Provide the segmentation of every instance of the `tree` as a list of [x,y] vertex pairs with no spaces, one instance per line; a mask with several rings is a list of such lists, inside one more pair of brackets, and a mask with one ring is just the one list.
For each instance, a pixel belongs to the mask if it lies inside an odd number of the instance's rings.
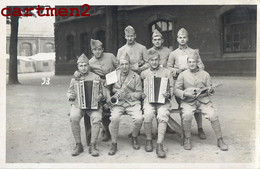
[[[20,84],[20,82],[18,80],[17,62],[17,48],[18,34],[19,20],[19,16],[15,16],[11,15],[10,17],[11,31],[10,39],[9,52],[10,56],[9,63],[9,75],[8,84]],[[11,12],[12,10],[14,8],[11,8]]]

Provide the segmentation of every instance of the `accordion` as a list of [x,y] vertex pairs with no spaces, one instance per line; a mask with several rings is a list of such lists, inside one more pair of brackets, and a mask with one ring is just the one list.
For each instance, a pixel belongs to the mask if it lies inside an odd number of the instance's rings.
[[77,94],[77,99],[78,107],[81,109],[98,109],[98,98],[100,86],[100,82],[95,80],[91,81],[77,81],[75,85],[76,90]]
[[163,95],[167,90],[169,85],[168,82],[168,78],[160,77],[146,77],[148,78],[144,79],[144,93],[145,93],[147,97],[144,100],[144,102],[155,103],[160,103],[165,104],[165,97]]

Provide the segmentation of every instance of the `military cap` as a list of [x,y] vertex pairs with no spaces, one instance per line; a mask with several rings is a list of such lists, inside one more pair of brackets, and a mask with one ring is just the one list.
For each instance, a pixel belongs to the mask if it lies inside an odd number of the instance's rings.
[[154,49],[150,49],[148,52],[148,59],[151,59],[158,56],[159,59],[160,57],[159,53],[155,50]]
[[198,49],[195,49],[193,53],[194,54],[189,55],[187,59],[188,60],[189,59],[193,59],[197,61],[199,60],[199,53]]
[[125,28],[125,31],[124,29],[125,34],[135,34],[135,31],[133,27],[129,25]]
[[90,43],[91,47],[91,50],[98,47],[102,45],[102,44],[103,43],[98,40],[91,39]]
[[121,54],[120,60],[127,60],[130,64],[130,58],[127,52],[125,52],[122,56]]
[[158,36],[162,37],[162,35],[156,28],[153,33],[152,37],[157,37]]
[[89,64],[89,60],[85,54],[83,54],[85,53],[81,54],[77,61],[77,63],[85,63]]
[[182,28],[178,31],[177,36],[181,35],[185,35],[188,36],[188,33],[186,29],[184,28]]

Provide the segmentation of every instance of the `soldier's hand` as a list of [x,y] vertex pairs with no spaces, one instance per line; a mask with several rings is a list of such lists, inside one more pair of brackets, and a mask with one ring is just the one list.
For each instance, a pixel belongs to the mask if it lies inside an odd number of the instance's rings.
[[196,96],[193,91],[189,90],[185,90],[184,93],[184,97],[193,98],[197,97]]
[[215,91],[212,87],[209,87],[209,89],[207,91],[209,95],[213,95]]
[[108,110],[109,108],[108,104],[104,104],[103,107],[104,110]]
[[142,66],[144,63],[144,61],[142,60],[138,62],[138,66]]
[[100,93],[97,98],[98,102],[102,100],[103,99],[103,95],[104,94]]
[[171,93],[167,92],[162,95],[166,98],[170,98],[170,94]]
[[148,96],[144,93],[141,93],[141,98],[144,99]]
[[69,96],[69,101],[74,101],[76,98],[76,94],[75,93],[71,93]]
[[137,72],[139,75],[142,71],[143,70],[139,67],[137,71]]

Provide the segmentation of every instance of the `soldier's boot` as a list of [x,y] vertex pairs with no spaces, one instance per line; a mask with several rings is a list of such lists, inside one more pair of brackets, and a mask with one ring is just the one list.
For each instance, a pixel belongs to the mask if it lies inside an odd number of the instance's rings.
[[84,151],[83,147],[81,143],[76,143],[76,145],[71,155],[73,156],[77,156],[78,155]]
[[153,150],[153,145],[152,140],[146,140],[145,151],[148,152],[152,152]]
[[137,150],[141,148],[140,147],[137,137],[132,137],[132,145],[133,149]]
[[183,119],[183,123],[184,137],[184,145],[183,145],[185,150],[190,150],[192,149],[191,138],[190,140],[191,136],[191,122],[189,121],[184,121]]
[[79,122],[74,120],[70,120],[71,129],[75,140],[76,141],[76,145],[71,155],[73,156],[77,156],[78,155],[84,151],[83,148],[81,141],[80,128]]
[[89,153],[93,156],[99,156],[99,152],[96,147],[96,143],[91,143],[89,147]]
[[112,143],[111,146],[111,148],[108,154],[109,155],[115,155],[117,151],[117,143]]
[[146,142],[145,151],[147,152],[151,152],[153,151],[152,136],[152,123],[150,122],[145,122],[144,125],[144,127],[146,135],[146,140],[147,138]]
[[111,139],[111,135],[109,130],[109,126],[108,128],[110,121],[109,116],[105,116],[102,118],[103,130],[103,136],[102,141],[104,141],[105,142],[110,140]]
[[224,143],[222,136],[221,128],[220,125],[219,120],[214,120],[216,121],[211,121],[211,124],[214,131],[216,135],[217,139],[217,145],[222,151],[226,151],[228,150],[228,146]]
[[163,148],[163,144],[159,143],[157,143],[156,149],[156,153],[159,158],[165,158],[166,157],[166,153]]
[[203,140],[206,139],[206,136],[203,130],[203,128],[198,128],[198,134],[199,138]]

